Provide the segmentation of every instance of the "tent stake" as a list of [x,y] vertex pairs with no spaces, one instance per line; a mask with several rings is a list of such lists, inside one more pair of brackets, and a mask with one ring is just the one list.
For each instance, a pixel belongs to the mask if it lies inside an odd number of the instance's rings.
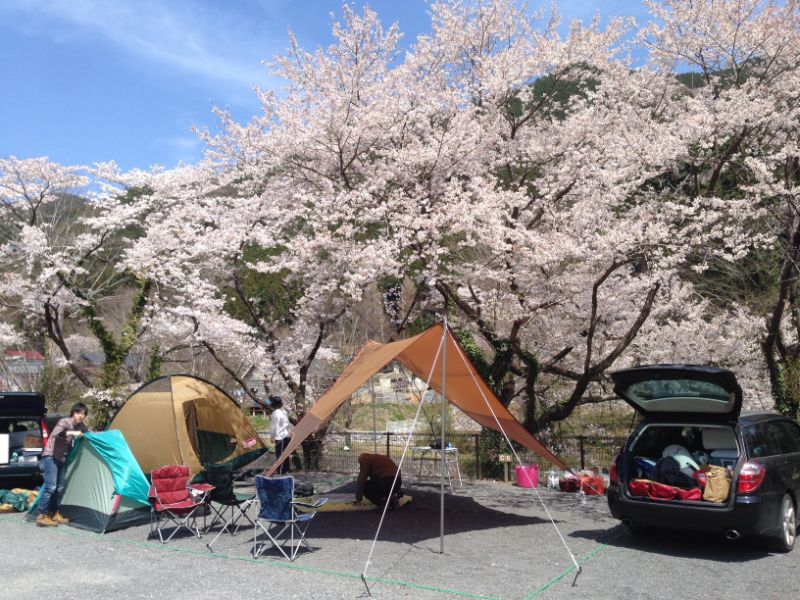
[[446,463],[445,427],[446,411],[446,351],[447,345],[448,325],[446,314],[444,318],[442,353],[442,378],[441,401],[441,426],[440,449],[441,462],[440,483],[440,554],[444,554],[444,483]]
[[366,589],[367,595],[372,598],[371,593],[371,592],[369,587],[365,576],[363,572],[361,575],[361,579]]

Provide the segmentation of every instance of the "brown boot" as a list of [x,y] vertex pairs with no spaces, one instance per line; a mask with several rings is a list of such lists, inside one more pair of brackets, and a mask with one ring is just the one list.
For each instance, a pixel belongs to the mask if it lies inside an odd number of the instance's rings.
[[45,514],[39,514],[36,520],[36,525],[39,527],[57,527],[58,523],[52,519],[49,515]]
[[63,524],[68,524],[71,520],[63,516],[60,512],[55,512],[51,517],[51,519],[55,522],[60,525]]

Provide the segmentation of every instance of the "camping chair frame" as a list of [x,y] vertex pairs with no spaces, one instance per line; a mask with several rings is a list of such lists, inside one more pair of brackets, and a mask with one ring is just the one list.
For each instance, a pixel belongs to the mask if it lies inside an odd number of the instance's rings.
[[[255,502],[255,498],[250,498],[238,504],[221,504],[216,507],[213,503],[209,503],[210,508],[215,514],[210,524],[204,529],[207,531],[211,530],[217,523],[222,523],[222,527],[211,541],[206,544],[209,550],[213,551],[212,546],[221,535],[227,531],[230,535],[235,535],[243,524],[239,522],[243,519],[250,523],[250,525],[255,526],[254,521],[246,514],[250,507]],[[227,511],[230,511],[230,515],[226,516]]]
[[231,467],[223,465],[206,465],[205,473],[206,481],[215,487],[209,497],[208,505],[214,514],[210,524],[205,528],[206,533],[219,523],[223,526],[213,539],[205,545],[213,552],[213,545],[220,536],[226,532],[235,535],[242,524],[240,520],[245,519],[252,526],[256,525],[246,512],[255,501],[255,494],[247,496],[235,493],[234,486],[237,474]]
[[[151,486],[149,496],[151,503],[151,526],[148,538],[157,533],[161,543],[168,543],[180,530],[185,528],[198,538],[202,537],[201,531],[197,524],[197,517],[201,515],[205,516],[206,499],[213,487],[208,485],[192,486],[189,482],[190,472],[188,466],[182,465],[170,465],[154,470],[151,474]],[[178,489],[158,489],[159,483],[165,479],[170,479],[177,482],[185,478],[182,489],[176,486],[167,486]],[[175,527],[168,537],[164,538],[164,530],[170,523]]]
[[[294,478],[290,476],[269,478],[258,475],[256,479],[256,490],[260,508],[254,524],[254,541],[251,553],[254,558],[258,558],[263,552],[272,547],[276,548],[288,561],[294,561],[301,547],[313,551],[306,537],[307,530],[318,509],[327,502],[327,498],[321,498],[312,503],[294,499]],[[259,541],[261,531],[268,538],[263,543]],[[298,507],[303,508],[302,512],[297,511]],[[267,523],[266,528],[262,521]]]

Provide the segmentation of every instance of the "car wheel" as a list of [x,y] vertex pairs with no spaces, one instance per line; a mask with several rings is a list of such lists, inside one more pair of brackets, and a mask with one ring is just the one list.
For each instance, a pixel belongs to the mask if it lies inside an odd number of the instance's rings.
[[784,494],[780,505],[778,529],[776,534],[772,541],[775,549],[780,552],[788,552],[792,551],[796,537],[796,514],[794,502],[789,494]]

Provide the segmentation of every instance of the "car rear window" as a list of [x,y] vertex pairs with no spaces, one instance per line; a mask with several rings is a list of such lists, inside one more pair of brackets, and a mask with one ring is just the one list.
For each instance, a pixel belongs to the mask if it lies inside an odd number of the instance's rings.
[[669,379],[647,380],[631,384],[628,389],[630,395],[639,397],[645,400],[654,400],[681,397],[697,397],[715,399],[727,402],[730,398],[730,393],[723,388],[711,382],[686,379]]
[[38,419],[26,417],[0,417],[0,463],[6,463],[14,453],[26,449],[42,449],[42,433]]

